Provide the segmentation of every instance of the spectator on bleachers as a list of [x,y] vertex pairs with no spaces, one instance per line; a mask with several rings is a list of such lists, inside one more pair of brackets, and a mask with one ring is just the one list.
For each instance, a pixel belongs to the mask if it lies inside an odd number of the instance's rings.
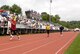
[[11,30],[10,32],[11,24],[11,17],[7,17],[8,23],[7,30],[7,34],[10,34]]

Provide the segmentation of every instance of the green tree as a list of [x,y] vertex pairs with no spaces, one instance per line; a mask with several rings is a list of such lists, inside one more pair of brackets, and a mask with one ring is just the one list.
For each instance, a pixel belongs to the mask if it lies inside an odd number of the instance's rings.
[[43,12],[42,11],[41,16],[44,21],[49,21],[49,14],[45,13],[47,12]]
[[51,21],[54,23],[56,23],[56,18],[53,16],[52,15]]
[[76,28],[80,28],[80,21],[70,21],[64,22],[66,21],[61,21],[58,23],[68,28],[72,29]]
[[59,15],[55,15],[55,18],[57,19],[55,19],[57,23],[61,20],[60,19]]
[[4,5],[0,7],[0,9],[5,10],[10,10],[10,7],[8,5]]
[[21,8],[15,4],[10,8],[11,13],[14,13],[21,14]]

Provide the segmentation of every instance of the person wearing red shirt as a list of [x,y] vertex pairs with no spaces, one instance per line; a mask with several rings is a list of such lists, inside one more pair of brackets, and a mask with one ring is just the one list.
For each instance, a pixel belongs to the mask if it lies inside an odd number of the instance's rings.
[[20,40],[20,36],[18,34],[18,30],[16,28],[16,23],[15,16],[13,16],[11,22],[11,28],[10,39],[11,41],[13,39],[13,35],[11,34],[15,33],[18,37],[19,41]]

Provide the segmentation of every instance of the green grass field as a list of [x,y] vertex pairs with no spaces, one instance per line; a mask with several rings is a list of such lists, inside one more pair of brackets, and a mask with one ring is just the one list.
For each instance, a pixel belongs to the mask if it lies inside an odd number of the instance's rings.
[[65,52],[64,54],[80,54],[80,34],[79,34],[70,46]]

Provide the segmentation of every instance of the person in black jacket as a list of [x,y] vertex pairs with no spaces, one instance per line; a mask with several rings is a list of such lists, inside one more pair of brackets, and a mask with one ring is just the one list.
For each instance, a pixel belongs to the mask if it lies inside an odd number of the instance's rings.
[[63,33],[64,27],[62,26],[60,26],[59,30],[60,28],[60,35],[63,36],[62,33]]

